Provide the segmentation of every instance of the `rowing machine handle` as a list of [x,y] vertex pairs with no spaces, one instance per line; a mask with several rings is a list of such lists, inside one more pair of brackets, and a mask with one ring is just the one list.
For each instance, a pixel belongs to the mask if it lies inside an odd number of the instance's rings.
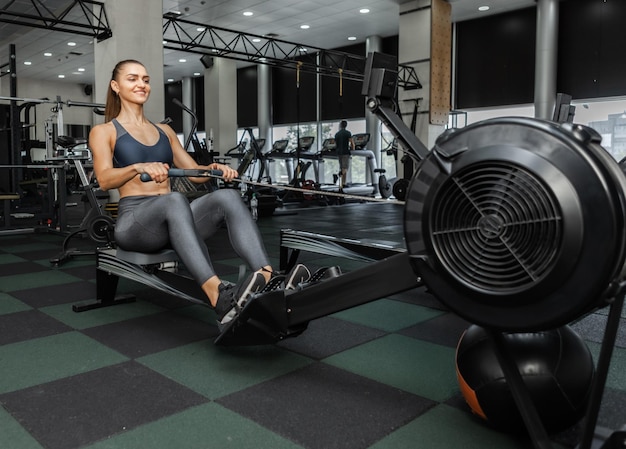
[[[190,169],[186,169],[172,168],[168,170],[168,177],[193,177],[222,176],[223,172],[220,170],[212,170]],[[140,176],[141,182],[148,182],[152,180],[149,174],[143,172]]]

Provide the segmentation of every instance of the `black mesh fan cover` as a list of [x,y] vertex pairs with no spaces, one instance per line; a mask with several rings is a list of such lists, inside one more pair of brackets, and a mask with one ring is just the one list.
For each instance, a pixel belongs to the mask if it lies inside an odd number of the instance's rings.
[[603,304],[610,285],[622,275],[624,259],[624,194],[626,183],[623,173],[601,146],[594,131],[574,125],[559,125],[534,119],[505,118],[487,121],[441,135],[431,153],[420,165],[409,187],[405,209],[405,237],[415,270],[439,299],[464,318],[484,326],[512,331],[529,331],[558,327]]

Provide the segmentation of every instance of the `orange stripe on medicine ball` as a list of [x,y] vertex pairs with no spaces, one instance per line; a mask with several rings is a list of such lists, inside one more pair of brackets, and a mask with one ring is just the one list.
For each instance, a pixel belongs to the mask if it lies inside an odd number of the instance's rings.
[[475,392],[467,383],[462,376],[457,367],[456,369],[457,377],[461,392],[467,403],[474,413],[486,420],[489,420],[481,407]]

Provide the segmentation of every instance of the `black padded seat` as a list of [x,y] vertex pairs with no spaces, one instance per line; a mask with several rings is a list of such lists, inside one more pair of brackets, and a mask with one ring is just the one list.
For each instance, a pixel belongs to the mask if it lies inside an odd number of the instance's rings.
[[116,257],[122,260],[139,265],[149,265],[175,261],[179,260],[177,253],[172,249],[165,249],[152,253],[147,253],[128,251],[118,248],[116,251]]

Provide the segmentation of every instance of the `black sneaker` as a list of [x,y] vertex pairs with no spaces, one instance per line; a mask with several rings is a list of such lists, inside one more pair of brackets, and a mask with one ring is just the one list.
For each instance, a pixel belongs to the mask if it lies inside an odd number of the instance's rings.
[[286,277],[285,282],[285,290],[292,290],[297,288],[299,284],[305,283],[309,281],[311,277],[311,274],[309,270],[304,264],[299,264],[294,267]]
[[[242,283],[236,286],[220,289],[220,294],[215,308],[218,315],[218,322],[223,325],[231,321],[252,295],[262,290],[266,283],[264,276],[258,272],[254,272]],[[224,309],[220,304],[221,300],[225,303],[226,307],[230,306],[222,316],[219,312]]]

